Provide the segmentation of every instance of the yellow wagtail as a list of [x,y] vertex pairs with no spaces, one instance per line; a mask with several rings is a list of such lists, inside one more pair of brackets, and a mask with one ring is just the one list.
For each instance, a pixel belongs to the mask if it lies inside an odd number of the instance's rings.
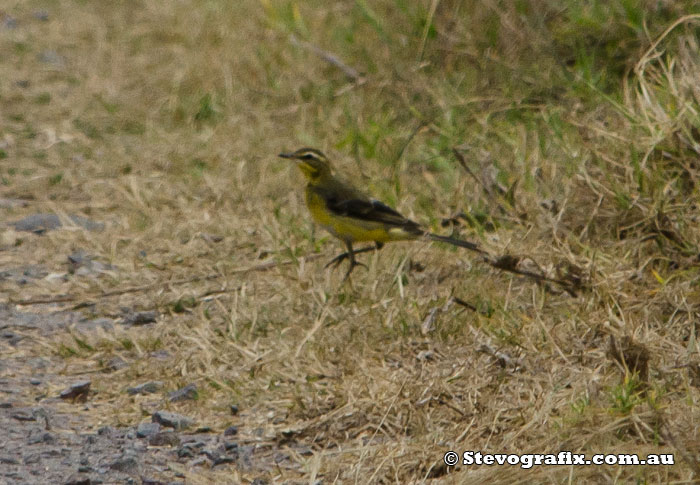
[[[283,158],[294,160],[308,180],[305,192],[306,203],[313,220],[344,243],[347,249],[346,253],[341,254],[329,262],[326,267],[334,263],[338,266],[345,258],[349,258],[350,265],[344,279],[349,277],[355,266],[363,264],[356,261],[355,255],[375,249],[380,250],[386,242],[412,240],[423,238],[450,244],[485,254],[476,244],[470,242],[431,233],[412,220],[408,219],[392,208],[379,201],[370,198],[347,182],[334,176],[329,160],[322,152],[311,148],[302,148],[293,152],[279,154]],[[353,242],[374,242],[375,246],[353,250]]]

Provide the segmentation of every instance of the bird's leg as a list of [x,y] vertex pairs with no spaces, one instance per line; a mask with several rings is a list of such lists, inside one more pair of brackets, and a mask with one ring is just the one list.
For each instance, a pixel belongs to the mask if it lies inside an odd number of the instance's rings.
[[[324,268],[329,268],[327,267],[332,266],[335,268],[341,264],[346,258],[350,257],[350,252],[344,252],[334,258],[326,264]],[[385,244],[377,241],[375,246],[370,246],[356,250],[353,250],[354,255],[374,250],[380,250]]]
[[346,242],[347,250],[348,248],[349,267],[343,279],[343,283],[347,280],[354,269],[355,266],[363,266],[366,268],[368,267],[364,264],[356,261],[355,254],[360,251],[353,251],[351,242]]

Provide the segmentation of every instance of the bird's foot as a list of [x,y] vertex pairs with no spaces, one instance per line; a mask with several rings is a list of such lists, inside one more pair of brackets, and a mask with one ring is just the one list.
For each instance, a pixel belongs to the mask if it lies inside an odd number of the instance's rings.
[[[370,251],[381,249],[381,247],[384,245],[378,242],[376,246],[371,246],[351,251],[353,252],[345,252],[340,254],[327,263],[324,267],[325,269],[331,266],[335,269],[346,259],[352,256]],[[367,266],[361,263],[356,263],[361,265],[366,267]]]
[[356,266],[361,266],[367,269],[368,271],[368,266],[363,263],[358,262],[354,260],[351,260],[350,263],[349,267],[343,279],[343,282],[347,281],[350,275]]
[[331,266],[333,266],[334,269],[338,267],[342,262],[343,261],[350,256],[350,252],[345,252],[335,257],[324,266],[324,270]]

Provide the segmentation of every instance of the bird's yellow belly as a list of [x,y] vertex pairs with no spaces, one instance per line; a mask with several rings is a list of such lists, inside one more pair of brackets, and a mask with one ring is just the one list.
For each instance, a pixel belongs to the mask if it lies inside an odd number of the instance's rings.
[[416,238],[415,235],[410,235],[399,227],[389,228],[380,222],[368,221],[333,214],[327,207],[325,201],[317,194],[307,191],[306,198],[307,205],[313,220],[337,238],[350,243],[368,241],[385,242]]

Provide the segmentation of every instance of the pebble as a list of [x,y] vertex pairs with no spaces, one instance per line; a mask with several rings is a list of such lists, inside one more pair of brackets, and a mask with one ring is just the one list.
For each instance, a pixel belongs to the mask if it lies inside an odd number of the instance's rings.
[[[38,234],[42,234],[48,231],[58,229],[64,225],[58,215],[51,213],[37,213],[11,223],[17,231],[32,232]],[[76,215],[69,215],[68,219],[74,224],[90,231],[100,231],[104,229],[104,223],[93,221],[90,219]]]
[[158,422],[142,422],[137,426],[136,436],[139,438],[144,438],[153,436],[160,432],[161,426]]
[[154,311],[141,311],[139,312],[134,312],[130,313],[123,317],[123,324],[128,325],[143,325],[155,322],[158,316],[158,312]]
[[59,396],[62,399],[74,399],[79,397],[82,399],[86,399],[91,385],[91,381],[87,380],[79,381],[73,384],[68,388],[62,391]]
[[161,425],[179,430],[185,429],[193,425],[194,421],[190,418],[186,416],[166,411],[157,411],[152,416],[152,421],[161,424]]
[[169,400],[172,402],[176,402],[186,400],[196,400],[198,396],[197,388],[196,384],[192,383],[184,387],[173,392],[169,393]]
[[127,389],[127,393],[130,395],[145,394],[150,394],[158,392],[163,386],[163,381],[150,381]]
[[180,438],[175,432],[169,431],[161,432],[154,435],[149,438],[149,446],[178,446],[180,443]]

